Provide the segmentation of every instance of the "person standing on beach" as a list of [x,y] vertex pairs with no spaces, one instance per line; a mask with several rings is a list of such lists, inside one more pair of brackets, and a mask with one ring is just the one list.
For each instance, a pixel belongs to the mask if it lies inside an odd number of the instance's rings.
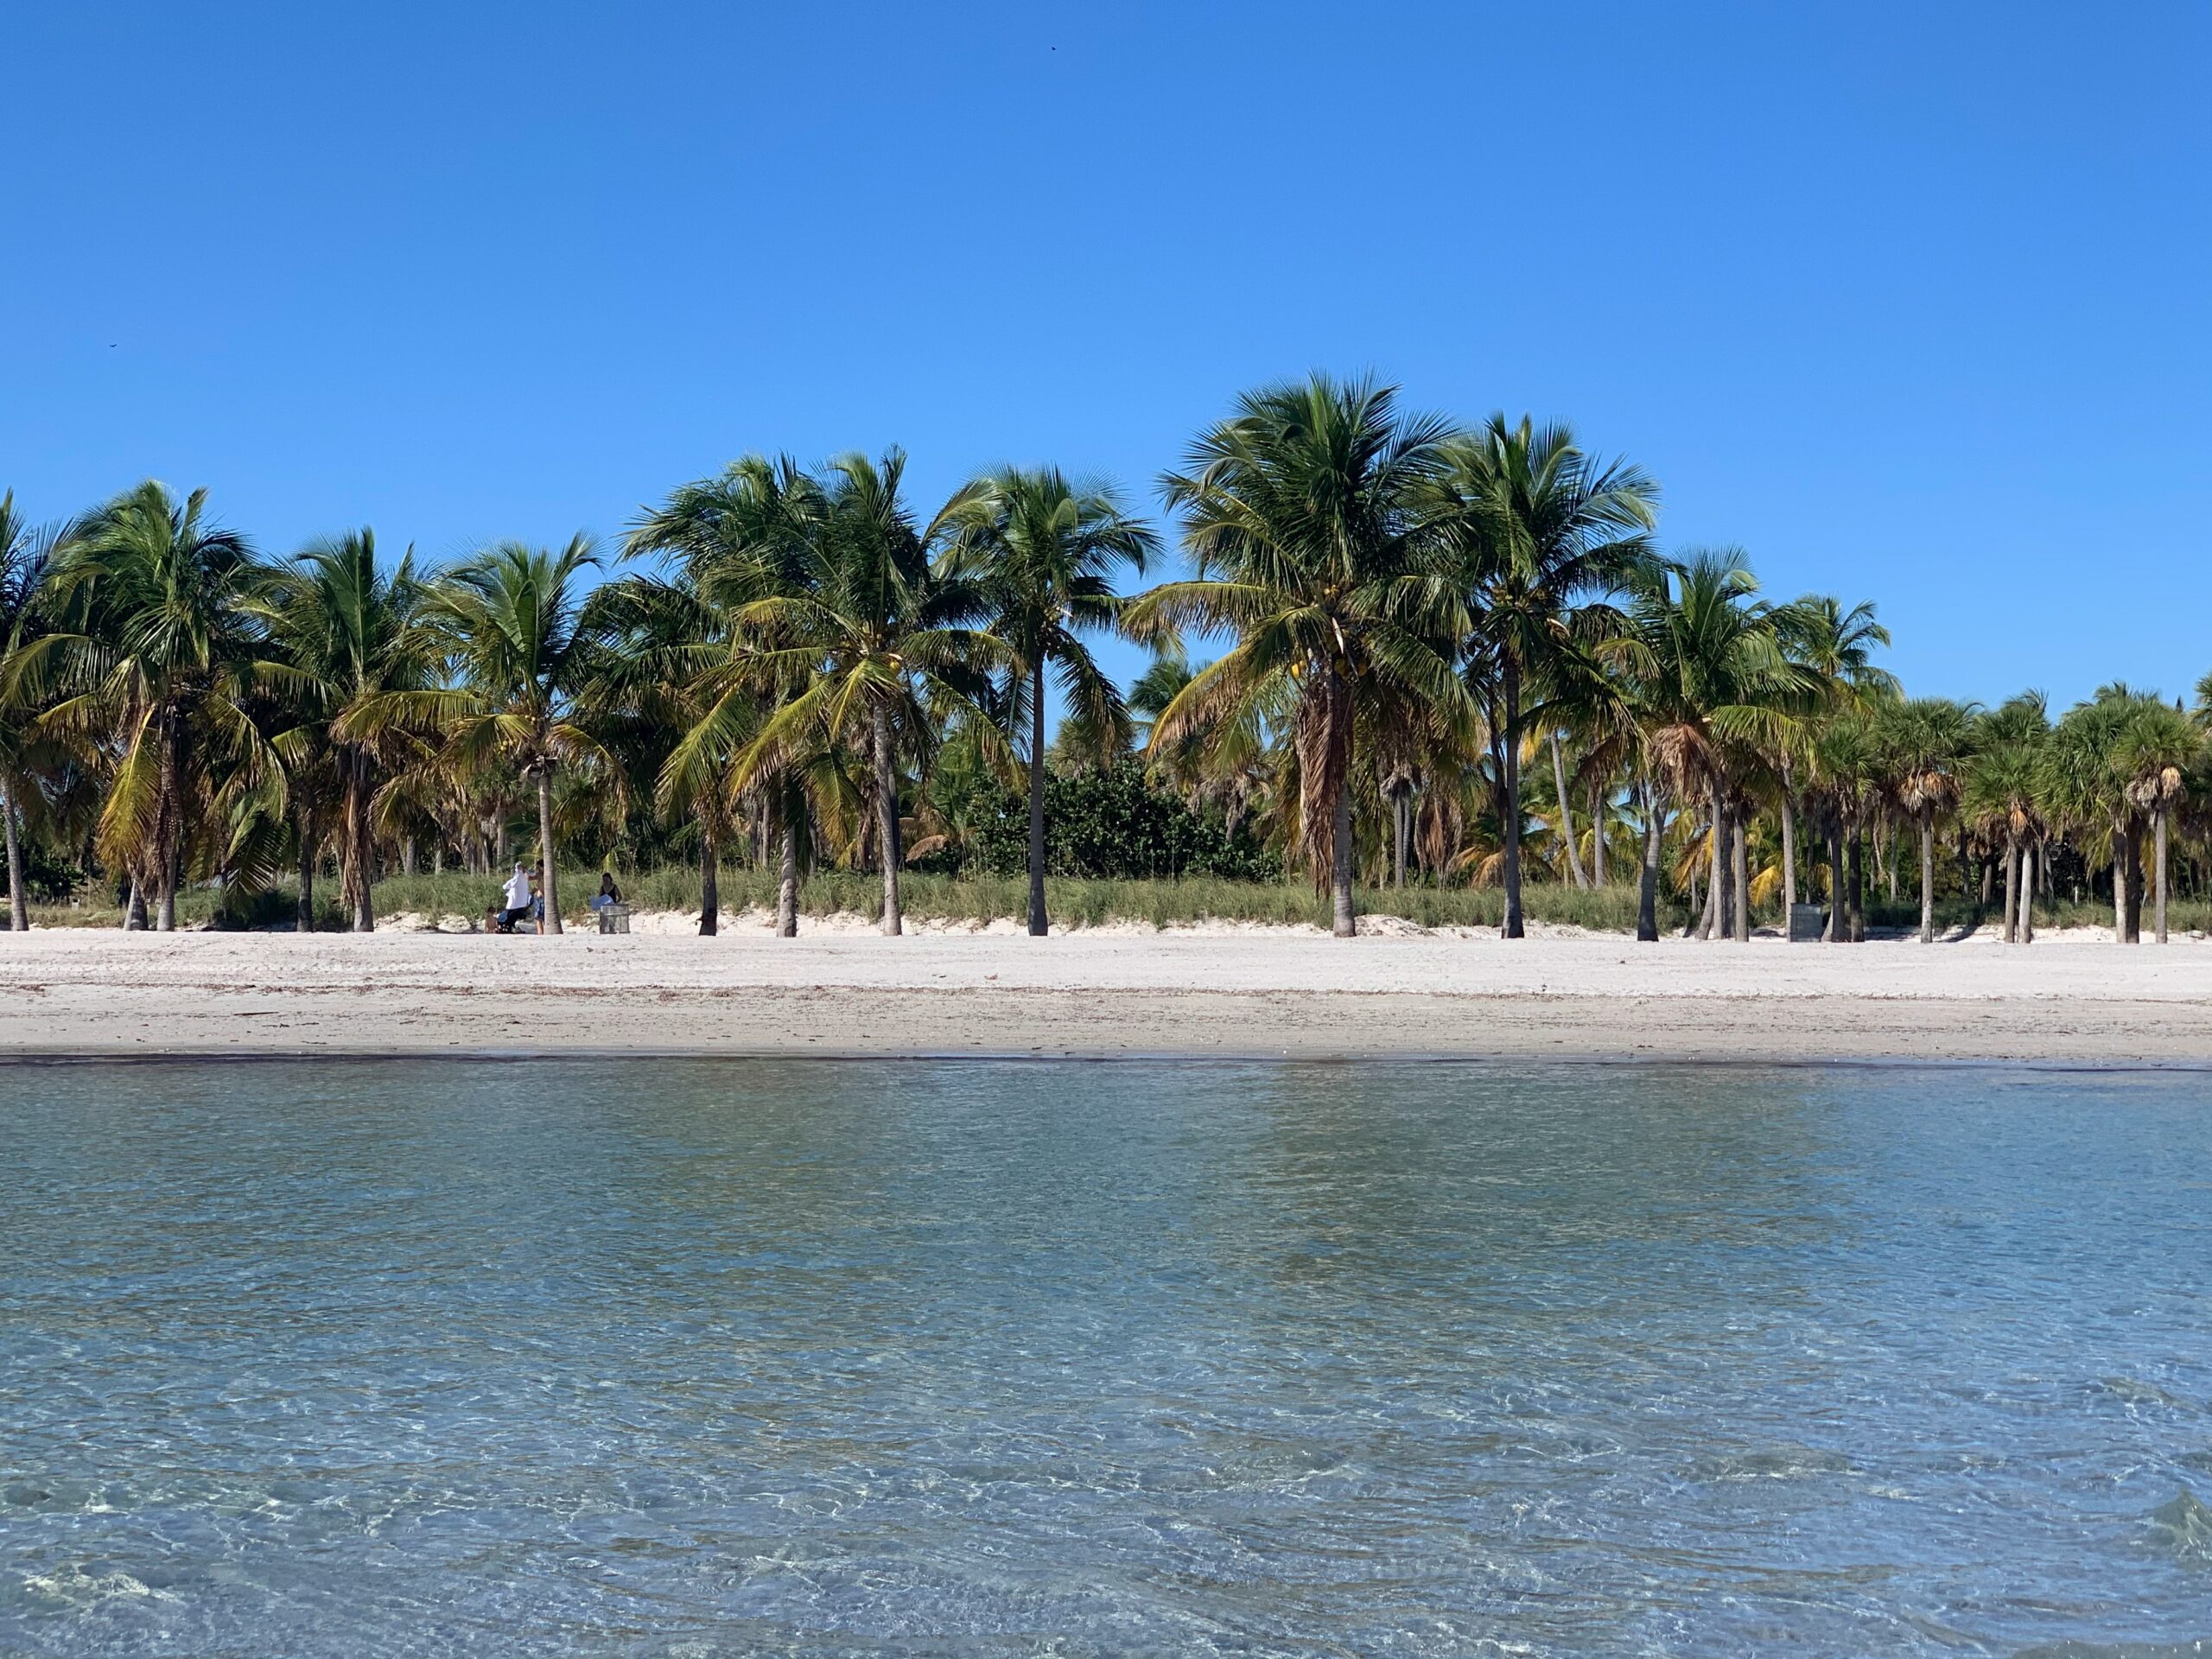
[[530,913],[533,885],[522,862],[517,861],[504,889],[504,926],[509,931]]

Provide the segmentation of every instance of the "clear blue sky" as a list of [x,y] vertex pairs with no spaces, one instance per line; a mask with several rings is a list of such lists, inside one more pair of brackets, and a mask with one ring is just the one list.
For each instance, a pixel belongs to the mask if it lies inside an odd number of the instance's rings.
[[219,513],[275,552],[359,522],[442,557],[488,537],[617,533],[639,504],[747,450],[906,447],[925,498],[984,463],[1043,459],[1120,478],[1138,496],[1238,388],[1318,367],[1379,371],[1422,407],[1570,418],[1593,448],[1640,460],[1663,480],[1669,543],[1738,542],[1777,595],[1818,588],[1878,601],[1913,690],[1991,700],[2034,683],[2063,704],[2113,676],[2178,692],[2212,666],[2212,615],[2202,587],[2212,466],[2212,11],[2201,7],[1229,4],[797,7],[99,5],[8,7],[0,108],[0,479],[35,515],[59,516],[147,475],[211,488]]

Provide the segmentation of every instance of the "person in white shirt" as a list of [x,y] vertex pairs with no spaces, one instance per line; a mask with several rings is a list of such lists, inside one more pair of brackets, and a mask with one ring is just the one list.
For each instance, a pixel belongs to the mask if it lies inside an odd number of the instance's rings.
[[523,863],[518,861],[513,868],[513,873],[505,884],[504,894],[505,908],[503,918],[503,927],[511,931],[514,925],[528,917],[532,901],[530,878]]

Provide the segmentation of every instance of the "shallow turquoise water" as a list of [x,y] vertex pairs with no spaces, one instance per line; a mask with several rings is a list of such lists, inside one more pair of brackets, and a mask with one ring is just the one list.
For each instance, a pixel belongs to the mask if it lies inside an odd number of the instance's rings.
[[2181,1494],[2212,1484],[2212,1078],[1970,1071],[649,1062],[23,1067],[0,1070],[0,1653],[1958,1654],[2114,1643],[2166,1654],[2212,1632],[2212,1519]]

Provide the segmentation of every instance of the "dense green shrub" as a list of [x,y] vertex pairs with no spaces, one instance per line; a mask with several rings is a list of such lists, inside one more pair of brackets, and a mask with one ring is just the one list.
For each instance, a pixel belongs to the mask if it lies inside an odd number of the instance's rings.
[[[1131,758],[1106,769],[1074,775],[1047,774],[1045,793],[1047,870],[1053,876],[1122,880],[1212,877],[1233,880],[1278,880],[1281,865],[1242,833],[1232,839],[1218,822],[1194,812],[1179,798],[1150,784],[1141,764]],[[983,816],[970,849],[972,871],[1000,875],[1027,874],[1029,829],[1027,798],[1020,793],[1005,792]]]

